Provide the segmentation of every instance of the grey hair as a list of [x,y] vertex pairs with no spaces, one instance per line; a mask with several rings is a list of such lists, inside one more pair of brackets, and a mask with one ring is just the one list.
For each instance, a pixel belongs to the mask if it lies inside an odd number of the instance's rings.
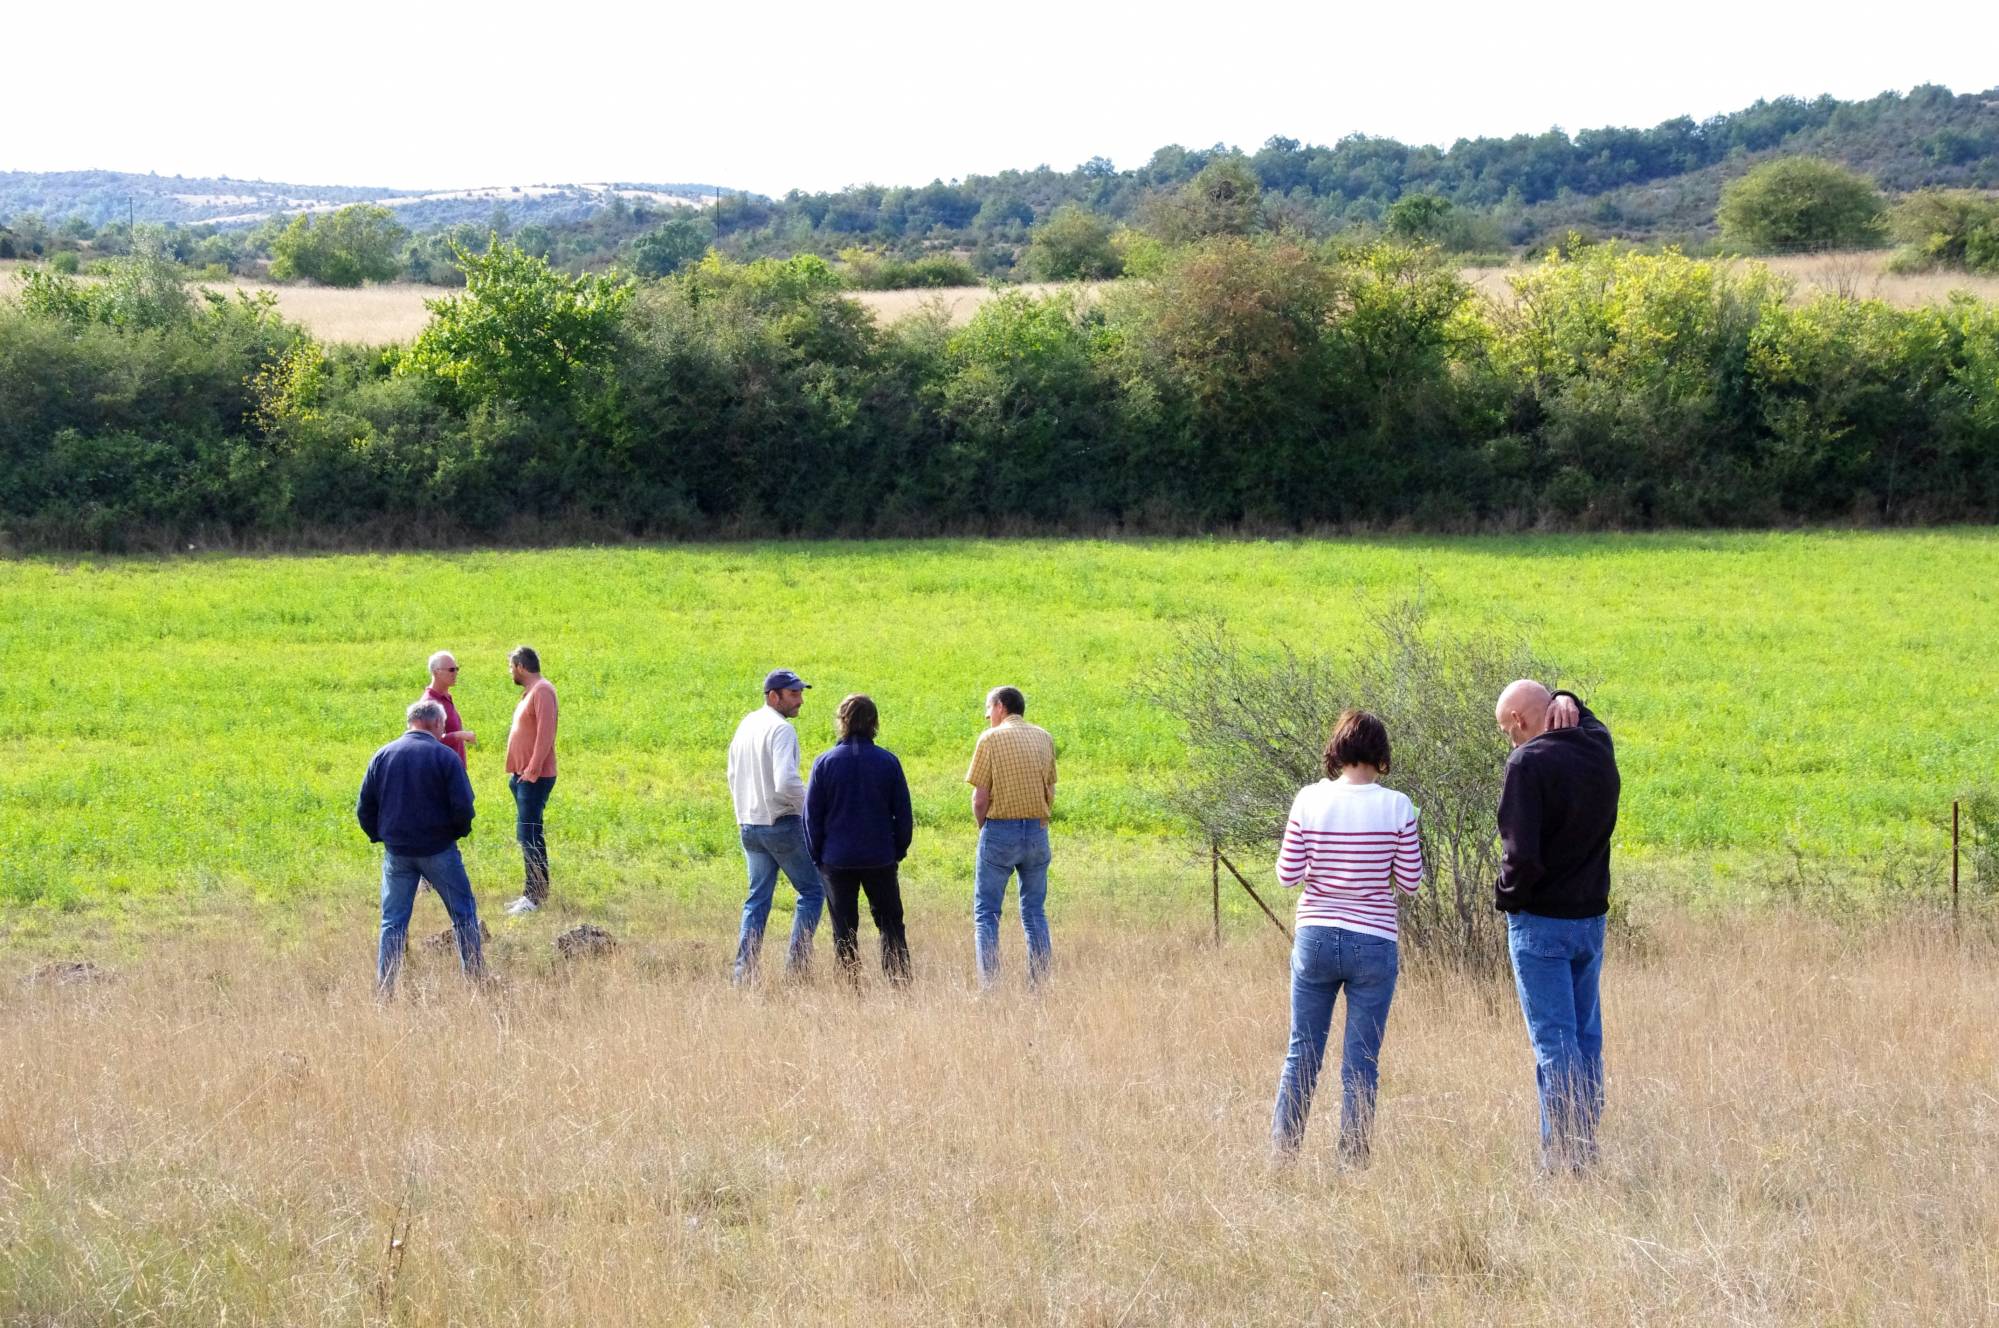
[[449,650],[440,650],[429,656],[427,663],[427,671],[433,674],[437,672],[443,662],[448,660],[455,663],[455,656]]
[[987,695],[987,706],[989,707],[996,702],[1002,705],[1010,715],[1024,715],[1026,700],[1020,689],[1010,686],[1000,686],[992,689]]
[[443,706],[434,700],[421,699],[408,706],[406,713],[406,720],[409,727],[416,728],[441,728],[447,719]]
[[529,646],[523,644],[514,648],[509,654],[508,659],[511,664],[516,664],[533,674],[539,674],[541,670],[540,660],[536,651]]

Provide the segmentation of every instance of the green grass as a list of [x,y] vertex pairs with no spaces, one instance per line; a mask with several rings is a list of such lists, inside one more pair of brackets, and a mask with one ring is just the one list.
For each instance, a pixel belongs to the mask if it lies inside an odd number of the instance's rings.
[[472,764],[482,812],[467,854],[481,895],[497,898],[518,871],[500,757],[514,697],[503,656],[518,641],[536,645],[561,696],[560,780],[548,814],[558,889],[581,901],[727,900],[741,887],[722,768],[727,740],[769,666],[789,664],[815,683],[799,726],[808,758],[829,743],[832,706],[849,689],[874,694],[916,793],[920,843],[907,874],[918,890],[957,890],[970,879],[963,768],[989,685],[1015,682],[1061,746],[1057,886],[1141,905],[1159,890],[1206,882],[1158,795],[1181,758],[1174,723],[1140,697],[1182,624],[1215,611],[1257,643],[1334,647],[1360,622],[1364,606],[1419,591],[1440,623],[1522,635],[1581,679],[1618,738],[1625,785],[1619,849],[1628,869],[1685,868],[1722,882],[1789,854],[1940,856],[1951,797],[1998,776],[1999,537],[1984,529],[1936,532],[1230,542],[963,542],[749,545],[460,554],[6,563],[0,601],[0,904],[14,934],[54,927],[63,912],[152,920],[178,910],[369,895],[374,867],[349,809],[367,754],[398,731],[430,649],[451,647],[465,667],[457,703],[479,738]]

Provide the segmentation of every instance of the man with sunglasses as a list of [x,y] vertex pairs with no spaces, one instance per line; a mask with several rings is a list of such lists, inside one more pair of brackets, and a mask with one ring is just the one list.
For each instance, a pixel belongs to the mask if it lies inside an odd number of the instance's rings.
[[462,762],[468,764],[467,747],[476,741],[474,732],[465,729],[449,693],[458,680],[459,666],[450,651],[438,651],[429,657],[428,665],[431,681],[421,698],[437,702],[445,712],[445,732],[440,736],[444,744],[456,753]]

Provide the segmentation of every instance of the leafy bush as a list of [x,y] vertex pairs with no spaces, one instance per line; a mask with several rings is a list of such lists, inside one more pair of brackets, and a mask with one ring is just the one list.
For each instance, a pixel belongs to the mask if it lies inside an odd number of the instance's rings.
[[668,276],[702,257],[713,240],[710,231],[702,222],[690,216],[681,215],[639,236],[631,245],[631,257],[634,270],[641,276],[656,278]]
[[1235,156],[1223,156],[1210,163],[1179,189],[1156,195],[1146,208],[1151,229],[1169,244],[1185,244],[1219,236],[1247,236],[1262,228],[1262,188],[1256,173],[1246,160]]
[[298,215],[273,241],[270,274],[277,281],[302,279],[333,287],[357,287],[368,281],[387,281],[396,276],[401,266],[397,256],[408,234],[388,208],[377,205],[359,205],[342,208],[315,221],[311,214]]
[[1905,245],[1890,264],[1897,271],[1922,271],[1942,267],[1970,272],[1999,272],[1999,199],[1971,190],[1921,190],[1901,200],[1890,215],[1891,231]]
[[546,531],[746,534],[1220,528],[1741,525],[1815,520],[1987,520],[1999,515],[1999,308],[1965,299],[1914,311],[1834,295],[1800,305],[1766,272],[1575,242],[1520,279],[1513,303],[1479,300],[1434,249],[1218,234],[1185,246],[1113,241],[1146,274],[1087,293],[1002,294],[959,330],[927,314],[881,329],[820,257],[735,263],[715,253],[643,289],[616,277],[568,277],[514,244],[457,251],[472,280],[406,349],[318,348],[277,318],[271,301],[200,292],[143,228],[131,255],[107,260],[99,283],[30,269],[0,309],[0,518],[16,543],[89,546],[189,532],[441,540],[504,534],[515,521]]
[[906,260],[858,246],[840,250],[843,280],[852,289],[877,290],[952,288],[979,285],[979,273],[966,261],[951,254],[933,253]]
[[[1516,301],[1497,312],[1493,355],[1516,395],[1510,414],[1539,433],[1539,468],[1550,474],[1567,470],[1563,515],[1595,524],[1702,524],[1745,519],[1744,503],[1759,503],[1759,488],[1748,481],[1755,421],[1748,415],[1750,338],[1770,308],[1782,303],[1787,288],[1760,268],[1738,276],[1713,261],[1634,253],[1609,246],[1575,246],[1572,259],[1552,258],[1514,282]],[[1586,495],[1577,507],[1578,485]]]
[[401,371],[430,377],[457,394],[464,403],[495,399],[522,405],[567,406],[573,392],[605,364],[616,345],[622,314],[633,292],[628,282],[601,276],[566,277],[495,235],[484,254],[456,253],[466,277],[466,294],[427,302],[432,319],[401,359]]
[[1790,252],[1869,247],[1882,239],[1883,200],[1871,180],[1835,163],[1811,157],[1787,157],[1761,165],[1724,187],[1717,217],[1723,239],[1729,244],[1760,252]]
[[1107,220],[1079,206],[1066,203],[1033,228],[1024,262],[1029,274],[1043,281],[1094,280],[1113,278],[1122,274],[1124,262],[1112,238],[1112,227]]

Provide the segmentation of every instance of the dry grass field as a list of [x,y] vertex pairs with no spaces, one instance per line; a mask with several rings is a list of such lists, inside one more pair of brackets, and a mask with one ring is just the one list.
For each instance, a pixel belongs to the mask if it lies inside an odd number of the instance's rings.
[[[379,344],[413,339],[428,319],[424,301],[453,293],[451,289],[396,283],[347,290],[295,285],[285,286],[236,279],[203,283],[220,290],[272,291],[285,317],[304,326],[322,341]],[[1888,250],[1755,260],[1792,279],[1801,298],[1827,290],[1907,307],[1943,302],[1954,292],[1965,291],[1983,300],[1999,300],[1999,278],[1940,273],[1905,276],[1885,272]],[[991,295],[991,287],[855,292],[851,297],[888,323],[927,309],[941,309],[952,325],[963,325]],[[1493,299],[1511,299],[1507,277],[1520,271],[1519,267],[1467,268],[1461,274],[1474,289]],[[1042,294],[1056,288],[1053,283],[1027,283],[1003,289]],[[21,265],[0,262],[0,275]]]
[[[428,318],[422,300],[451,292],[425,287],[396,284],[351,291],[234,283],[245,288],[273,290],[286,317],[304,324],[323,340],[375,343],[413,338]],[[1953,292],[1965,291],[1983,300],[1999,300],[1999,278],[1940,273],[1906,276],[1885,272],[1888,251],[1756,259],[1793,281],[1801,298],[1825,291],[1881,300],[1902,308],[1945,302]],[[887,323],[927,309],[941,309],[952,325],[964,325],[993,292],[989,287],[855,292],[852,297]],[[1512,298],[1506,278],[1520,268],[1466,268],[1461,275],[1475,289],[1494,299]],[[1057,287],[1050,283],[1028,283],[1003,289],[1043,294]]]
[[916,913],[914,990],[848,989],[831,974],[745,993],[723,981],[730,917],[650,918],[616,956],[563,968],[546,949],[560,917],[501,927],[494,989],[475,995],[434,955],[415,960],[398,1003],[379,1009],[367,991],[371,917],[358,905],[283,941],[160,942],[104,982],[58,985],[9,973],[0,1004],[0,1322],[40,1324],[1550,1324],[1972,1324],[1999,1321],[1999,958],[1990,934],[1961,943],[1919,921],[1848,930],[1798,916],[1658,921],[1615,947],[1606,980],[1611,1085],[1602,1170],[1584,1181],[1543,1179],[1533,1166],[1531,1068],[1511,990],[1409,965],[1390,1020],[1375,1161],[1365,1172],[1337,1167],[1325,1091],[1300,1164],[1271,1172],[1263,1139],[1285,1034],[1286,974],[1281,940],[1259,928],[1208,948],[1198,916],[1128,927],[1054,902],[1058,969],[1051,990],[975,996],[958,911]]

